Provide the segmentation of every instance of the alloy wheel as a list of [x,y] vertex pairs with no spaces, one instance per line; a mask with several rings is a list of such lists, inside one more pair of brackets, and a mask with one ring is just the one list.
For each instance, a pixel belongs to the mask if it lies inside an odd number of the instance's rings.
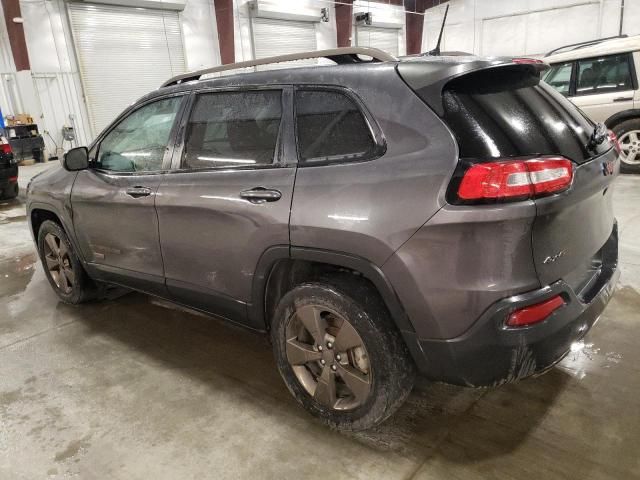
[[301,385],[317,402],[326,407],[337,410],[352,410],[363,404],[371,393],[372,373],[367,352],[362,339],[350,322],[335,311],[319,305],[306,305],[297,309],[288,322],[286,330],[286,353],[288,362]]
[[55,235],[51,233],[46,233],[44,240],[44,258],[47,270],[59,290],[66,294],[72,291],[75,280],[75,273],[73,269],[69,250],[65,242]]
[[622,151],[621,156],[622,163],[623,162],[630,165],[640,165],[640,130],[632,130],[622,135],[619,139],[619,143]]

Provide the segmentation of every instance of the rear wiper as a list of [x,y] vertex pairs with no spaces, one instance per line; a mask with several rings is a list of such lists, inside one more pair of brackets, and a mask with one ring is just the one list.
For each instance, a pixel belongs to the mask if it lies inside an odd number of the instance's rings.
[[595,126],[593,131],[586,146],[587,150],[595,150],[597,146],[603,143],[608,137],[608,129],[604,123],[597,123]]

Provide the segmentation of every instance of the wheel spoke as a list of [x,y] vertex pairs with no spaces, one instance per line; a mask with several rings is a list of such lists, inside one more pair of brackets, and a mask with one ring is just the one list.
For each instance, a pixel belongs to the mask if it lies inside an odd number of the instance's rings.
[[65,242],[64,241],[60,239],[59,244],[59,251],[60,257],[63,257],[68,255],[68,249]]
[[317,307],[311,306],[304,306],[296,311],[296,314],[299,319],[312,336],[317,344],[324,344],[324,337],[327,326],[326,321],[321,316],[321,311]]
[[57,244],[56,239],[53,235],[49,234],[45,235],[45,240],[49,247],[51,251],[54,255],[58,255],[59,253],[59,248]]
[[629,133],[629,137],[632,143],[633,142],[637,142],[638,140],[638,136],[636,131],[633,131]]
[[337,351],[341,352],[345,352],[350,349],[361,345],[362,341],[360,337],[354,327],[347,321],[343,321],[343,322],[335,338],[334,344]]
[[323,353],[313,350],[312,346],[300,342],[295,338],[291,339],[287,340],[286,347],[286,352],[288,360],[291,365],[303,365],[307,363],[320,360]]
[[72,287],[75,283],[75,274],[71,268],[67,267],[63,267],[64,273],[70,287],[71,286]]
[[349,365],[344,365],[338,364],[338,372],[342,379],[358,401],[361,402],[367,398],[370,390],[370,381],[368,377]]
[[47,268],[50,272],[52,270],[60,267],[59,263],[57,258],[51,254],[49,255],[45,255],[45,260]]
[[68,278],[67,280],[65,269],[61,267],[58,272],[59,277],[60,281],[60,287],[63,291],[67,291],[68,289]]
[[337,399],[336,394],[335,376],[329,368],[325,367],[322,372],[321,376],[318,379],[318,381],[314,395],[315,400],[325,406],[332,408],[334,407]]

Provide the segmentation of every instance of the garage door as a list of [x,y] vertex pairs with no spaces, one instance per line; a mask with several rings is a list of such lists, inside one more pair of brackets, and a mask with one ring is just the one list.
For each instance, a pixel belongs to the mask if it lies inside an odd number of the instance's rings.
[[357,26],[357,37],[356,35],[357,46],[378,48],[395,56],[398,56],[399,52],[399,38],[398,29],[360,26]]
[[[252,21],[255,57],[260,58],[293,53],[299,53],[317,50],[315,23],[311,22],[294,21],[254,17]],[[285,68],[290,67],[292,63],[299,64],[316,64],[317,60],[303,60],[279,65],[268,66],[268,68]]]
[[180,25],[177,12],[79,3],[70,3],[69,8],[72,30],[90,117],[90,121],[94,136],[110,123],[125,107],[150,91],[156,89],[169,78],[185,71],[185,62]]

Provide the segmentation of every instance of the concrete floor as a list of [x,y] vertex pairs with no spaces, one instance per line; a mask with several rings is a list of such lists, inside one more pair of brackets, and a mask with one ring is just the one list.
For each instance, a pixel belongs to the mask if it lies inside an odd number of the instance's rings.
[[[618,182],[615,207],[621,228],[622,278],[613,300],[583,345],[546,375],[501,388],[474,390],[422,382],[401,410],[376,430],[357,434],[339,434],[319,426],[295,404],[276,372],[269,345],[263,338],[138,294],[75,308],[59,303],[46,281],[29,238],[21,202],[0,205],[0,351],[0,479],[80,478],[85,479],[321,478],[412,479],[640,479],[640,287],[640,177],[622,177]],[[23,178],[29,176],[28,167],[20,171]]]

